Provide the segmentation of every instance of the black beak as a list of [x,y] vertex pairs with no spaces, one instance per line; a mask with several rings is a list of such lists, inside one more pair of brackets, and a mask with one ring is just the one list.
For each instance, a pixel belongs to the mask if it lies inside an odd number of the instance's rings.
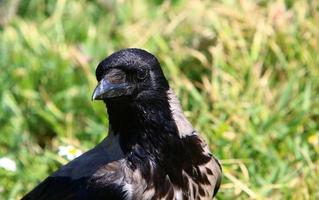
[[127,83],[126,82],[122,83],[111,83],[105,78],[103,78],[98,84],[94,91],[92,96],[92,100],[102,100],[116,97],[125,96],[129,95],[133,93],[134,87],[131,86]]

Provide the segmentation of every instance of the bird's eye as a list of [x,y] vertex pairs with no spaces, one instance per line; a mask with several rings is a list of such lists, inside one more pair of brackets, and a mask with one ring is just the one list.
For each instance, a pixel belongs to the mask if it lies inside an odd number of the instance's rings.
[[126,76],[125,72],[119,69],[111,69],[106,75],[108,81],[111,83],[117,84],[125,82],[126,78]]
[[142,70],[138,70],[136,74],[137,79],[140,80],[144,80],[147,76],[148,73],[146,71]]

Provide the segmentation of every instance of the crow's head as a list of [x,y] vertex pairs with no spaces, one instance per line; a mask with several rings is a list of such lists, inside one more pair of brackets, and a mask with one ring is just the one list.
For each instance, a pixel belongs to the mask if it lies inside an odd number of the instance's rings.
[[99,63],[96,70],[96,77],[99,82],[92,96],[92,100],[102,100],[106,101],[121,98],[126,98],[135,99],[141,97],[146,98],[150,98],[158,96],[163,96],[169,88],[168,82],[165,78],[158,61],[155,56],[142,49],[128,48],[129,49],[124,49],[114,53]]

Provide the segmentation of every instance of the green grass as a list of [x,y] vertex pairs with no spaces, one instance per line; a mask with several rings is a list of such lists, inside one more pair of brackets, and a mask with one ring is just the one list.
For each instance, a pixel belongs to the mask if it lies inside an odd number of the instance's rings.
[[0,199],[18,199],[67,160],[57,154],[59,146],[70,144],[83,151],[91,148],[106,136],[108,123],[103,104],[90,100],[96,81],[94,75],[95,67],[100,60],[114,51],[126,47],[138,47],[147,49],[157,55],[171,84],[180,99],[188,117],[199,132],[205,136],[213,152],[222,162],[224,177],[217,199],[319,199],[319,35],[319,2],[299,0],[273,1],[244,1],[226,0],[212,1],[208,0],[198,1],[177,0],[173,1],[115,1],[110,0],[90,1],[61,0],[53,1],[28,0],[21,1],[16,15],[0,29],[0,157],[9,157],[17,163],[17,171],[13,172],[0,168]]

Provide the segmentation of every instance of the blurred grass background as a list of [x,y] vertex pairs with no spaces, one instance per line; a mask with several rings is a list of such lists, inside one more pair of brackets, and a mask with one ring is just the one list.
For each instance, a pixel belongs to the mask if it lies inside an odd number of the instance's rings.
[[16,162],[17,170],[10,171],[0,168],[0,199],[18,199],[67,160],[57,153],[60,146],[71,144],[76,148],[83,151],[91,148],[105,137],[107,132],[107,118],[103,104],[90,100],[96,81],[94,75],[96,65],[101,59],[118,49],[129,47],[144,48],[157,55],[172,86],[179,97],[188,117],[209,142],[212,151],[221,160],[224,172],[223,184],[216,199],[319,199],[319,30],[319,1],[291,0],[282,1],[250,0],[176,0],[172,1],[122,0],[77,0],[26,0],[0,0],[0,70],[0,157],[7,157]]

